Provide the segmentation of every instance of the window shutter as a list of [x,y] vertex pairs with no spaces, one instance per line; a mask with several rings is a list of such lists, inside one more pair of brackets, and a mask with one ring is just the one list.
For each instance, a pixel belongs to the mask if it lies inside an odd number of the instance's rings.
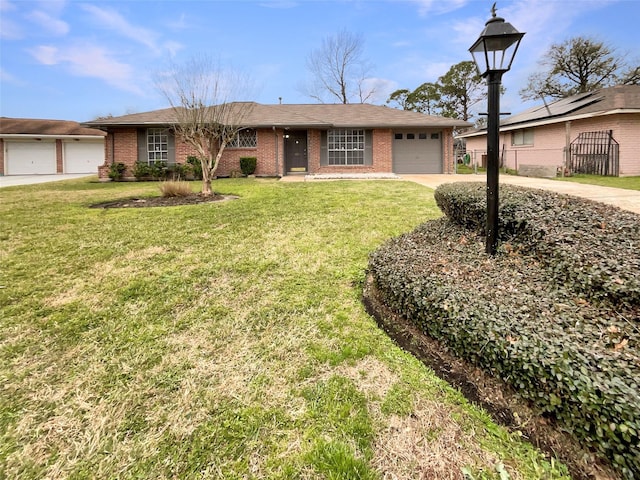
[[167,133],[168,141],[168,158],[167,163],[170,164],[174,164],[176,163],[175,148],[175,136],[173,131],[168,129]]
[[149,162],[147,150],[147,133],[146,129],[138,129],[137,134],[138,139],[137,143],[138,153],[138,162],[148,163]]
[[320,165],[322,166],[326,166],[328,165],[328,161],[327,138],[327,131],[323,130],[324,131],[321,131],[320,154]]
[[364,165],[373,165],[373,137],[372,130],[365,130],[365,142],[364,161]]

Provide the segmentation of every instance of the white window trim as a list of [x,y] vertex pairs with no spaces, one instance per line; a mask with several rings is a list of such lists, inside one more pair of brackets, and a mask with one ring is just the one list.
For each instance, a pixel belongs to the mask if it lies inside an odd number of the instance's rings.
[[333,166],[360,166],[365,165],[366,134],[364,129],[336,129],[328,131],[327,138],[327,164]]

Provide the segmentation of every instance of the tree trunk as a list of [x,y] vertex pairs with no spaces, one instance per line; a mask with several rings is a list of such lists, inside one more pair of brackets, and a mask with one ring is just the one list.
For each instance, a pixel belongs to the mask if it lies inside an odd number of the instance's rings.
[[209,178],[204,179],[203,177],[202,193],[203,196],[212,196],[213,194],[211,183],[211,179]]

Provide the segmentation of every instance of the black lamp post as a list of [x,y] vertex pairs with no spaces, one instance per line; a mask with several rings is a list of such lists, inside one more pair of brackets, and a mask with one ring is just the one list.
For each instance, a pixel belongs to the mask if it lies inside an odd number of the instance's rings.
[[487,155],[487,225],[486,252],[491,255],[495,254],[497,245],[498,232],[499,168],[498,156],[499,144],[500,87],[502,75],[510,69],[517,50],[524,33],[519,33],[511,24],[496,16],[496,3],[492,8],[492,18],[487,21],[485,28],[478,39],[469,49],[479,72],[482,77],[487,77],[488,89]]

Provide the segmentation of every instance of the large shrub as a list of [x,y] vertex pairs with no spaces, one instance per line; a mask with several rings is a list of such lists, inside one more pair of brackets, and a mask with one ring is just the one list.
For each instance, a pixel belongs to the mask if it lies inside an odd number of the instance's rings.
[[546,414],[553,416],[586,444],[611,461],[628,479],[640,474],[640,383],[638,271],[640,237],[639,216],[611,207],[535,190],[503,187],[500,206],[501,213],[499,254],[489,258],[484,252],[484,239],[478,236],[485,228],[486,191],[483,185],[455,184],[440,187],[436,192],[437,202],[448,217],[424,224],[411,233],[392,240],[370,255],[370,270],[385,303],[465,359],[501,377]]
[[249,175],[253,175],[256,169],[257,165],[257,157],[240,157],[240,166],[242,173],[247,176]]

